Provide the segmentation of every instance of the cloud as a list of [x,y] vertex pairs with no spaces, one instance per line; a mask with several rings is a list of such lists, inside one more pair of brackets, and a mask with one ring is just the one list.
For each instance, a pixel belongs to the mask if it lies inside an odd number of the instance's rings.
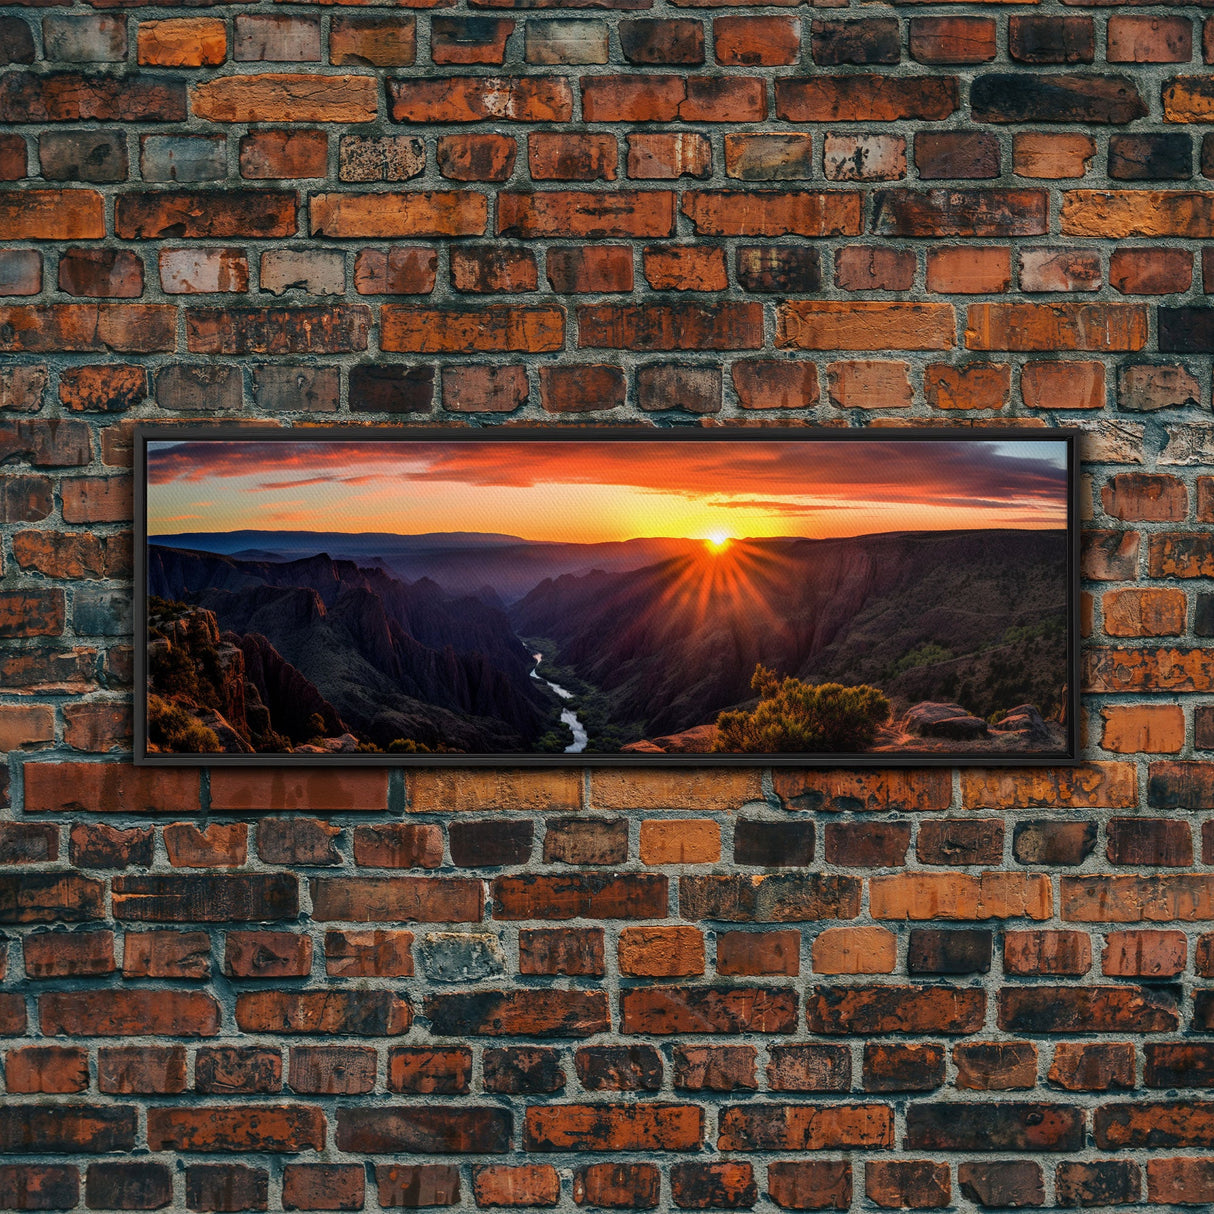
[[368,484],[385,477],[401,483],[412,477],[470,487],[527,488],[551,483],[600,484],[707,499],[739,494],[756,501],[785,503],[763,508],[787,510],[789,498],[914,502],[945,501],[960,507],[999,506],[1011,501],[1032,501],[1059,507],[1065,500],[1066,475],[1062,443],[1020,444],[1015,451],[1004,435],[997,439],[900,440],[880,439],[810,442],[736,438],[666,444],[645,439],[618,441],[497,439],[493,441],[386,441],[382,439],[294,441],[208,440],[149,445],[148,467],[150,484],[197,483],[240,477],[256,478],[261,492],[321,484]]

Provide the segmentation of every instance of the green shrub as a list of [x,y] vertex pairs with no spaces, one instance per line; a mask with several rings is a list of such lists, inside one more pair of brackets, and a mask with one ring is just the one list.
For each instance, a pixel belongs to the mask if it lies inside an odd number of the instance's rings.
[[718,718],[714,751],[736,753],[852,753],[862,751],[872,744],[878,727],[890,716],[890,703],[882,691],[867,685],[848,687],[833,683],[812,686],[790,676],[782,679],[760,664],[756,669],[750,685],[761,700],[755,710],[724,712]]
[[149,748],[162,752],[177,753],[217,753],[223,751],[216,732],[180,707],[153,695],[149,695],[147,713]]

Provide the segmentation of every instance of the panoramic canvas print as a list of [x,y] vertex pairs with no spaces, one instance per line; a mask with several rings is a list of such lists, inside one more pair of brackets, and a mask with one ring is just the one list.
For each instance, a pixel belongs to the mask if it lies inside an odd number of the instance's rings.
[[205,437],[141,433],[145,590],[139,744],[143,761],[319,760],[572,762],[861,756],[873,762],[1039,760],[1073,755],[1071,440],[1040,431],[969,434],[790,432],[609,434],[227,432]]

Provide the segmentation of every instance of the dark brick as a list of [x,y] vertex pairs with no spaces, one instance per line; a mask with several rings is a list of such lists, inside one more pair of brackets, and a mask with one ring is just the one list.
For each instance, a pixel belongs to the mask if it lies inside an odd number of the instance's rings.
[[1045,1200],[1042,1169],[1039,1164],[1026,1160],[990,1162],[962,1162],[958,1169],[958,1179],[963,1195],[985,1208],[1005,1209],[1043,1206]]
[[1096,822],[1089,820],[1030,820],[1016,823],[1013,835],[1013,853],[1018,863],[1054,866],[1061,865],[1079,865],[1093,851],[1096,841]]
[[971,89],[971,112],[975,121],[998,123],[1087,123],[1121,125],[1147,115],[1147,107],[1132,79],[1124,76],[989,73],[976,78]]
[[739,864],[766,867],[806,867],[812,862],[814,854],[815,829],[812,821],[770,821],[752,818],[741,818],[736,822],[734,830],[734,861]]
[[820,291],[822,278],[819,254],[817,250],[803,244],[799,245],[739,246],[736,253],[736,268],[739,285],[745,290],[757,293],[792,294],[805,294]]
[[1084,1111],[1073,1106],[1025,1102],[969,1103],[941,1102],[911,1105],[907,1110],[905,1146],[911,1149],[973,1151],[1010,1150],[1076,1152],[1084,1145]]
[[85,1200],[90,1209],[150,1210],[163,1208],[171,1203],[173,1195],[172,1172],[162,1164],[128,1160],[121,1163],[91,1163],[86,1171]]
[[867,1044],[864,1049],[862,1078],[865,1092],[931,1091],[941,1086],[945,1079],[946,1056],[943,1047],[935,1043],[901,1045],[897,1044]]
[[534,1094],[560,1091],[566,1084],[566,1074],[560,1063],[560,1054],[554,1049],[532,1047],[528,1048],[486,1048],[483,1057],[483,1080],[485,1091],[510,1094]]
[[1157,311],[1159,332],[1158,347],[1161,352],[1198,353],[1214,353],[1214,308],[1202,307],[1183,307],[1173,308],[1159,307]]
[[662,1086],[663,1066],[659,1052],[651,1045],[629,1045],[625,1046],[599,1046],[579,1048],[575,1054],[575,1065],[579,1080],[586,1090],[655,1091]]
[[814,20],[811,25],[811,44],[813,59],[820,66],[875,64],[894,64],[899,62],[901,40],[898,20],[894,17],[862,20]]
[[434,368],[430,366],[409,367],[397,364],[363,364],[351,368],[349,375],[349,408],[356,412],[425,413],[432,409],[434,393]]
[[1110,177],[1122,180],[1166,180],[1187,179],[1192,175],[1193,167],[1191,137],[1185,133],[1163,134],[1114,134],[1110,139],[1109,148],[1108,171]]
[[1095,56],[1094,22],[1091,17],[1062,17],[1012,16],[1009,20],[1009,53],[1014,60],[1032,64],[1092,63]]
[[988,973],[991,965],[993,933],[980,929],[966,929],[944,930],[918,928],[911,930],[908,941],[907,968],[910,974],[957,974]]
[[186,1206],[191,1210],[214,1212],[263,1211],[267,1209],[269,1180],[267,1170],[236,1164],[201,1164],[185,1167]]
[[498,819],[469,822],[452,822],[448,830],[452,862],[459,867],[486,867],[524,864],[530,858],[533,829],[531,821],[514,821]]

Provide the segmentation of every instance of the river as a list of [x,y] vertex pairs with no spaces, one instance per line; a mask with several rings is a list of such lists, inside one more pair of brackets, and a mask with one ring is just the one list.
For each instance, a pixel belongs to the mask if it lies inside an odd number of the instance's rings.
[[[565,748],[565,753],[579,753],[585,750],[588,743],[588,733],[572,709],[564,709],[560,715],[560,720],[572,730],[574,742]],[[563,700],[573,699],[572,693],[566,689],[538,675],[538,667],[543,657],[542,653],[534,653],[535,666],[531,672],[531,677],[546,683]]]

